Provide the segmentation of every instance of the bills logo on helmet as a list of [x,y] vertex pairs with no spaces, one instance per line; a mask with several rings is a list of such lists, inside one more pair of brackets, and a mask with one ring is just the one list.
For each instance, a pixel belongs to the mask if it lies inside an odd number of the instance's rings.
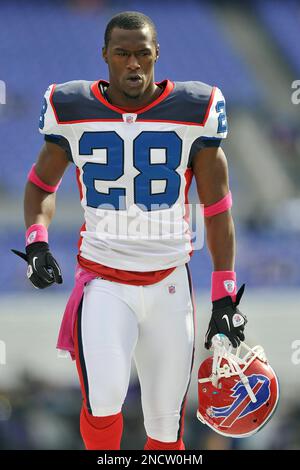
[[256,375],[254,374],[248,377],[250,386],[257,400],[255,403],[252,402],[246,389],[241,380],[233,386],[231,397],[236,398],[231,405],[223,407],[211,407],[207,410],[207,414],[212,417],[225,419],[219,425],[230,427],[237,420],[255,411],[266,403],[270,397],[270,382],[269,378],[263,375]]

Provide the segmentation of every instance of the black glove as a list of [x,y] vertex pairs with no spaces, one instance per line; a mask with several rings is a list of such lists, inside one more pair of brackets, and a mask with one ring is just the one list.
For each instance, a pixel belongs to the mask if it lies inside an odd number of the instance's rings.
[[244,283],[237,293],[235,302],[233,302],[231,297],[227,296],[212,302],[213,304],[212,314],[207,332],[205,338],[205,348],[209,349],[213,343],[211,341],[214,335],[221,334],[227,336],[234,348],[239,347],[240,341],[244,341],[245,337],[243,332],[247,321],[246,316],[236,307],[238,306],[244,291],[245,285]]
[[34,242],[26,246],[26,254],[14,249],[10,250],[28,263],[27,274],[28,278],[36,288],[41,289],[48,287],[54,283],[62,284],[63,280],[62,281],[61,271],[58,264],[50,252],[48,243],[44,242]]

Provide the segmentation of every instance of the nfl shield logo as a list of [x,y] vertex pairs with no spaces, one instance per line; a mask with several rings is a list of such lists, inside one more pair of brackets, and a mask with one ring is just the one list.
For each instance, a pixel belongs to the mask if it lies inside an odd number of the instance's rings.
[[32,231],[28,237],[27,240],[28,244],[32,243],[32,241],[33,243],[37,235],[37,231]]
[[138,114],[132,114],[124,113],[123,116],[123,121],[129,124],[134,123],[136,121],[137,115]]
[[175,285],[169,285],[168,288],[168,290],[170,294],[174,294],[176,291]]
[[225,288],[228,293],[233,293],[234,291],[235,285],[235,281],[233,280],[225,280],[223,281],[224,285]]

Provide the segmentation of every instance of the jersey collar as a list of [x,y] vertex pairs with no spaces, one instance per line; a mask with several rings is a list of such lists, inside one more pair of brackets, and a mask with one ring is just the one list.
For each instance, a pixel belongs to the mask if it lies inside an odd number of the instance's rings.
[[134,110],[123,109],[112,104],[107,101],[103,96],[98,85],[102,84],[107,86],[110,83],[102,79],[97,81],[93,82],[91,86],[91,90],[94,95],[102,104],[116,112],[122,114],[130,112],[136,114],[140,114],[145,112],[157,105],[161,102],[171,93],[174,88],[174,83],[169,80],[164,80],[160,82],[155,82],[157,85],[164,86],[164,91],[154,101],[150,103],[145,107]]

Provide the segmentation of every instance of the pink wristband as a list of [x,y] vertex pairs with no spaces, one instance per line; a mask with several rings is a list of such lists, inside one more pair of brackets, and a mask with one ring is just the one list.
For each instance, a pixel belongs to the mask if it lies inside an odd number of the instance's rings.
[[25,235],[26,241],[26,246],[34,242],[44,242],[48,243],[48,233],[47,229],[44,225],[40,224],[32,224],[27,230]]
[[236,283],[236,273],[233,271],[213,271],[211,281],[211,296],[212,302],[226,296],[231,296],[233,301],[237,300],[236,299],[236,290],[237,292]]
[[58,188],[61,183],[62,179],[54,186],[49,185],[43,182],[38,176],[35,171],[35,165],[34,163],[29,173],[28,174],[28,180],[43,190],[47,192],[52,193],[56,192]]
[[210,217],[218,214],[219,213],[224,212],[230,208],[232,207],[232,198],[231,191],[229,191],[227,195],[220,200],[213,204],[206,207],[204,207],[204,216],[206,217]]

